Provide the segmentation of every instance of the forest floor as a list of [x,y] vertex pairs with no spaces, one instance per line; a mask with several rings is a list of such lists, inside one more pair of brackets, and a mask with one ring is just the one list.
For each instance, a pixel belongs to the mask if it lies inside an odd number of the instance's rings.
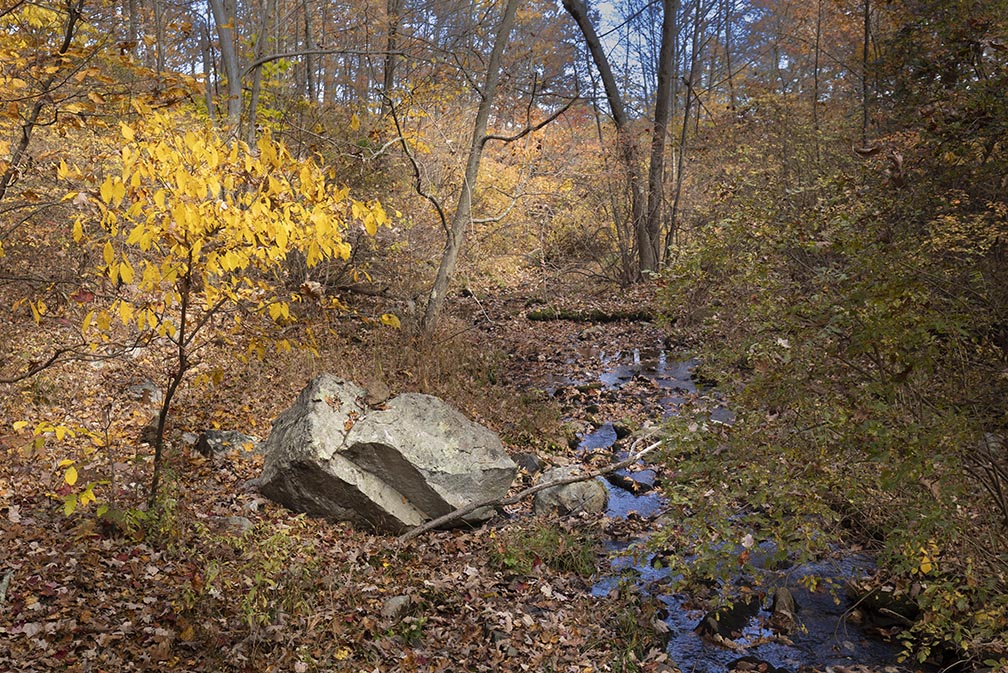
[[[508,286],[456,296],[439,342],[419,354],[406,334],[366,318],[389,309],[381,299],[358,298],[354,316],[335,320],[316,332],[317,351],[282,354],[244,363],[233,357],[233,343],[203,357],[225,365],[225,376],[215,386],[187,386],[173,411],[163,506],[156,517],[144,511],[151,450],[140,438],[153,410],[136,385],[163,377],[163,353],[142,352],[104,363],[76,363],[45,371],[6,391],[0,488],[0,669],[14,672],[168,670],[191,671],[536,671],[671,670],[653,629],[655,602],[623,588],[618,596],[592,597],[592,575],[606,563],[598,540],[635,524],[601,517],[548,520],[534,518],[525,502],[480,529],[430,533],[410,542],[295,515],[245,486],[260,472],[262,457],[240,450],[208,460],[183,441],[184,434],[219,427],[265,438],[273,419],[312,376],[326,370],[361,382],[379,377],[396,393],[414,389],[439,395],[500,433],[510,452],[535,452],[548,463],[577,463],[570,439],[609,419],[637,427],[657,414],[641,398],[568,388],[568,397],[543,392],[554,381],[600,365],[595,353],[663,343],[666,331],[652,322],[530,321],[527,312],[546,306],[585,313],[653,312],[655,287],[644,284],[628,294],[584,278],[528,274]],[[80,483],[97,482],[96,494],[112,509],[99,519],[94,503],[67,517],[57,497],[65,484],[63,459],[73,459]],[[49,420],[88,429],[27,450],[31,429],[11,432],[13,420]],[[44,352],[28,319],[2,325],[6,341]],[[514,488],[530,485],[523,473]]]

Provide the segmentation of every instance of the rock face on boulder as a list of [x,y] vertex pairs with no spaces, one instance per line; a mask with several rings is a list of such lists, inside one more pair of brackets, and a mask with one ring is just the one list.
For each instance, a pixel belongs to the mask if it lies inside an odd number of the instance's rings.
[[[534,511],[538,514],[547,514],[555,512],[563,515],[575,513],[598,513],[605,512],[608,504],[608,490],[597,478],[548,488],[536,493],[533,502]],[[540,484],[576,476],[581,472],[577,466],[564,466],[551,469],[543,473],[540,479]]]
[[[367,390],[326,373],[310,382],[292,405],[277,418],[263,448],[265,455],[263,474],[258,481],[261,493],[293,510],[333,520],[342,520],[396,534],[478,500],[504,497],[518,469],[504,451],[500,439],[488,429],[469,420],[435,396],[410,393],[399,395],[378,408],[367,407]],[[491,512],[477,510],[464,520],[472,523],[487,518]]]

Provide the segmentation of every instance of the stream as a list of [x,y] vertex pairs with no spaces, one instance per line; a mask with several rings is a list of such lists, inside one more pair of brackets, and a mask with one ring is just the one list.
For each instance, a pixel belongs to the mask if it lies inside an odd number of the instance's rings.
[[[646,534],[634,540],[608,540],[611,574],[602,573],[593,586],[592,595],[607,596],[623,582],[633,582],[639,590],[657,598],[664,605],[668,656],[685,673],[723,673],[734,670],[773,673],[819,670],[835,666],[860,666],[862,671],[911,671],[898,663],[899,647],[879,640],[846,619],[851,608],[842,588],[846,582],[874,571],[870,557],[840,549],[836,559],[790,567],[783,571],[763,570],[763,587],[786,586],[794,600],[798,627],[787,637],[780,637],[767,626],[771,619],[769,596],[750,606],[730,635],[719,644],[697,633],[706,613],[675,588],[679,578],[654,562],[654,550],[648,550]],[[551,395],[568,387],[600,386],[610,395],[647,395],[654,398],[653,410],[660,410],[665,417],[673,415],[696,394],[718,395],[694,381],[695,359],[679,358],[660,348],[607,352],[600,349],[590,352],[598,366],[595,381],[553,376],[546,386]],[[621,475],[645,484],[645,492],[637,494],[605,481],[610,494],[607,515],[617,520],[632,517],[651,520],[662,515],[667,505],[659,489],[649,490],[659,475],[646,464]],[[620,433],[617,418],[581,435],[577,449],[582,456],[616,447]],[[735,415],[724,405],[716,404],[710,414],[711,421],[732,424]]]

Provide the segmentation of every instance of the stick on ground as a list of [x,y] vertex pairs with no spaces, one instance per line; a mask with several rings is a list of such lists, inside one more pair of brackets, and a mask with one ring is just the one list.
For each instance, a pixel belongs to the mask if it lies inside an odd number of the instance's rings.
[[602,468],[585,474],[568,477],[536,485],[523,490],[516,494],[505,498],[488,499],[472,503],[414,528],[399,536],[398,541],[403,542],[411,540],[424,533],[465,516],[480,508],[490,506],[497,507],[515,504],[528,497],[544,489],[590,480],[605,475],[633,464],[660,446],[664,440],[659,440],[625,459]]

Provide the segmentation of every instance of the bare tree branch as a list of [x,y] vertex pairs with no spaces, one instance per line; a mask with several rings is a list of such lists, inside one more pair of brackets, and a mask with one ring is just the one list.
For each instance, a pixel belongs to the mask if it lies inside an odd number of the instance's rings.
[[567,111],[569,110],[572,105],[580,99],[579,93],[575,90],[575,96],[569,100],[563,107],[559,109],[542,121],[534,125],[530,125],[517,134],[510,136],[497,135],[493,134],[487,135],[482,139],[484,143],[488,142],[492,140],[508,143],[513,142],[543,128],[558,118]]
[[279,53],[261,57],[252,62],[242,73],[243,78],[256,69],[266,64],[280,59],[319,55],[383,56],[405,56],[405,52],[397,51],[374,50],[323,49],[308,49],[302,50]]
[[391,116],[396,129],[397,138],[405,155],[410,162],[413,170],[415,183],[413,188],[417,194],[431,203],[435,209],[439,217],[443,229],[447,232],[450,228],[443,208],[438,199],[424,190],[421,170],[419,165],[409,148],[402,130],[396,110],[395,104],[390,97],[385,96],[389,106]]
[[4,17],[18,9],[23,3],[24,5],[25,0],[17,0],[15,3],[8,7],[3,8],[0,12],[0,18]]

